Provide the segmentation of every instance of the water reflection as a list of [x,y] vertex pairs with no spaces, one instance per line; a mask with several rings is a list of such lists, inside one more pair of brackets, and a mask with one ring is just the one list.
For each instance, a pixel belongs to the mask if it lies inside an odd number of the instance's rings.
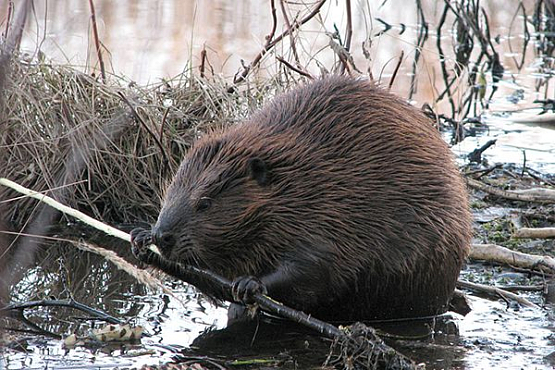
[[[100,39],[110,54],[110,65],[116,74],[123,74],[140,83],[153,82],[160,78],[172,76],[186,69],[190,62],[194,67],[199,67],[201,50],[205,47],[215,72],[230,76],[242,69],[242,61],[248,65],[264,45],[265,37],[271,32],[272,18],[269,3],[256,1],[194,0],[183,1],[169,0],[140,0],[121,2],[106,0],[95,0]],[[398,0],[381,2],[355,1],[353,5],[353,26],[352,53],[357,66],[363,72],[370,72],[387,84],[395,68],[396,60],[403,50],[405,57],[394,88],[405,96],[410,86],[410,77],[419,28],[416,2],[412,0]],[[35,1],[35,11],[24,38],[24,48],[34,53],[38,46],[48,56],[60,62],[68,61],[78,65],[96,66],[97,58],[91,38],[90,10],[87,2],[79,0]],[[321,14],[303,26],[298,42],[297,51],[302,63],[317,74],[321,67],[329,69],[335,59],[333,51],[326,47],[330,42],[330,35],[337,31],[344,39],[347,19],[342,2],[329,1],[322,9]],[[441,7],[436,2],[423,2],[424,20],[430,24],[428,40],[422,48],[421,62],[418,68],[418,102],[430,101],[441,91],[434,26],[438,23]],[[482,4],[489,15],[490,27],[501,35],[506,35],[517,8],[493,2]],[[522,41],[515,37],[500,36],[497,46],[504,57],[502,63],[508,71],[516,71],[514,56],[521,53]],[[286,8],[290,22],[307,14],[315,6],[315,2],[290,2]],[[289,58],[291,52],[287,38],[271,52]],[[449,45],[452,35],[444,31],[442,38],[447,55],[454,53]],[[512,35],[522,35],[523,23],[517,19],[511,26]],[[277,11],[277,35],[286,29],[282,13]],[[272,57],[263,67],[271,74],[277,66]],[[392,29],[378,37],[374,36],[384,31],[386,25]],[[527,66],[534,57],[528,52]],[[6,9],[8,1],[4,0],[2,8]],[[530,88],[534,83],[529,81],[526,85]]]
[[[271,29],[272,19],[269,3],[256,1],[194,0],[183,1],[139,0],[123,2],[106,0],[95,0],[100,40],[105,47],[104,57],[109,70],[143,84],[172,76],[190,68],[197,74],[203,48],[207,53],[206,73],[221,73],[230,79],[252,61],[262,48]],[[352,53],[356,65],[361,72],[369,73],[386,85],[391,81],[400,54],[405,55],[391,89],[408,98],[411,86],[416,45],[420,29],[416,2],[412,0],[397,0],[383,2],[353,1],[353,26]],[[551,97],[545,87],[535,90],[538,83],[544,84],[550,77],[547,61],[536,57],[533,43],[527,41],[524,24],[523,12],[517,3],[482,2],[493,40],[492,45],[499,54],[505,71],[503,79],[489,107],[490,112],[514,111],[534,106],[533,100]],[[87,2],[78,0],[34,1],[35,10],[24,37],[23,48],[33,54],[38,48],[55,61],[68,62],[98,74],[97,56],[91,39],[90,10]],[[299,63],[315,75],[337,63],[337,56],[329,46],[335,31],[344,39],[347,20],[342,2],[328,1],[321,10],[321,14],[303,26],[295,41]],[[437,45],[436,28],[442,13],[443,5],[435,2],[422,2],[424,18],[428,25],[428,39],[422,46],[415,78],[415,93],[412,97],[416,104],[430,103],[437,112],[449,112],[451,108],[446,98],[434,102],[444,89]],[[534,129],[534,134],[543,137],[548,144],[542,148],[543,156],[533,152],[527,163],[542,170],[555,171],[549,156],[555,155],[555,132],[549,128]],[[274,59],[281,56],[295,64],[287,36],[265,57],[258,74],[269,75],[284,67]],[[441,32],[442,51],[446,54],[449,74],[454,70],[456,27]],[[521,158],[513,156],[515,140],[508,144],[503,138],[486,156],[493,152],[492,159],[521,162]],[[291,22],[306,15],[315,6],[315,2],[291,2],[285,7]],[[455,104],[462,104],[467,71],[463,70],[463,78],[453,87]],[[490,138],[485,139],[471,139],[454,149],[464,155]],[[496,118],[492,136],[504,136],[503,130],[511,124],[509,116],[501,126]],[[277,8],[277,35],[286,29],[282,12]],[[535,1],[523,1],[523,7],[531,14]],[[535,141],[531,139],[523,145],[526,150],[535,151]],[[446,24],[458,25],[451,13]],[[8,1],[0,2],[0,9],[5,13]],[[484,77],[491,83],[490,72],[484,71]],[[488,86],[485,96],[490,96],[492,86]],[[541,162],[546,159],[550,163],[546,166]],[[480,48],[475,45],[474,54]]]

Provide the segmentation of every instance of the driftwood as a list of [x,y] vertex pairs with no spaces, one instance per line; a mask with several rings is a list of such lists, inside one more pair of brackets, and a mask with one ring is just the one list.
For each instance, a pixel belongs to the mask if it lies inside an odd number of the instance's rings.
[[506,300],[509,299],[513,300],[519,303],[524,306],[538,308],[537,305],[522,297],[514,293],[492,286],[464,281],[459,280],[456,285],[460,288],[464,288],[494,296],[495,297],[500,297]]
[[549,227],[545,228],[521,228],[516,231],[513,235],[513,237],[518,238],[555,238],[555,227]]
[[21,303],[13,303],[0,309],[0,315],[9,315],[20,320],[28,326],[36,330],[38,334],[52,337],[58,339],[62,339],[62,336],[44,329],[35,324],[26,317],[24,312],[26,309],[40,307],[66,307],[82,311],[91,317],[113,324],[123,324],[123,321],[104,312],[90,307],[71,299],[67,300],[48,300],[32,301]]
[[555,190],[553,189],[541,188],[532,188],[528,189],[519,189],[510,191],[513,193],[529,195],[534,196],[547,198],[551,198],[555,199]]
[[523,268],[533,270],[538,270],[545,273],[551,274],[555,274],[555,258],[549,256],[533,255],[510,250],[510,249],[500,246],[492,244],[475,244],[471,246],[470,259],[489,261]]
[[473,179],[467,177],[466,181],[468,186],[505,199],[528,202],[549,203],[555,203],[555,191],[548,189],[529,189],[525,191],[521,190],[510,191],[502,190]]

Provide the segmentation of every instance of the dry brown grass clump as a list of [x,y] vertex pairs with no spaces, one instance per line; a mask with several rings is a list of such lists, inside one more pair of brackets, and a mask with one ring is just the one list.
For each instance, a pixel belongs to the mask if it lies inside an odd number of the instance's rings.
[[[164,187],[194,139],[210,129],[231,124],[239,120],[291,82],[285,74],[270,80],[233,89],[222,77],[200,78],[190,72],[151,86],[141,87],[113,76],[104,83],[71,67],[54,65],[43,62],[16,60],[12,64],[4,95],[6,104],[0,115],[0,175],[33,189],[47,192],[52,196],[99,219],[114,223],[143,221],[152,222],[156,216]],[[9,202],[9,214],[5,215],[21,228],[30,217],[35,203],[31,200]],[[3,187],[0,191],[0,201],[19,196]]]

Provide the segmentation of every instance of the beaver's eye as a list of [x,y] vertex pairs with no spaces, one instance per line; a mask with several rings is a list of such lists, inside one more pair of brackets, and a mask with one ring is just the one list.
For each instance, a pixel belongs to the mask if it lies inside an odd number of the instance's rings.
[[210,198],[206,197],[202,197],[198,200],[197,207],[197,211],[202,211],[206,210],[210,208],[212,204],[212,200]]

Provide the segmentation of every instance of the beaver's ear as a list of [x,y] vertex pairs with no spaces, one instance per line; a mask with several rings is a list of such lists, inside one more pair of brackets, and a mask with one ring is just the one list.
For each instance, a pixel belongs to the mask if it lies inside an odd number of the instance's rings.
[[268,184],[270,180],[270,173],[266,164],[262,159],[256,157],[249,159],[249,169],[251,177],[261,186],[264,186]]

